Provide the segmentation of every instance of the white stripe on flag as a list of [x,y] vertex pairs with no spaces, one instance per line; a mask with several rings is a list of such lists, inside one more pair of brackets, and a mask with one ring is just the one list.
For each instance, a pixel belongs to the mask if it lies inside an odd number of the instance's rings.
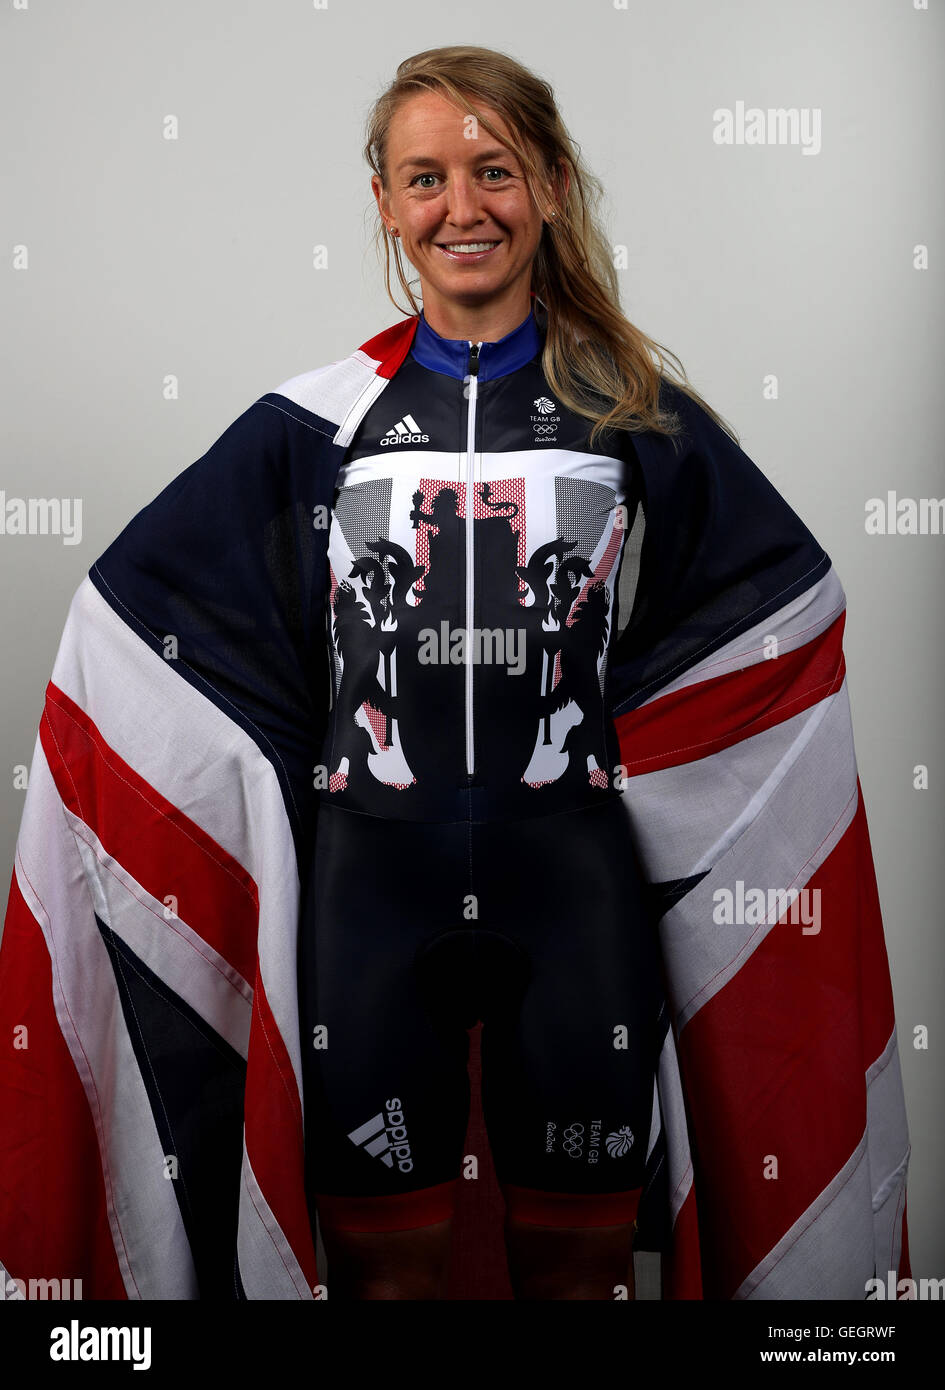
[[41,743],[37,737],[17,849],[17,879],[26,902],[43,933],[52,964],[52,992],[59,1026],[86,1095],[100,1150],[110,1231],[128,1299],[192,1299],[198,1297],[196,1274],[173,1183],[167,1180],[164,1153],[121,1005],[112,964],[95,919],[80,856]]
[[65,807],[63,811],[72,830],[85,867],[86,880],[96,913],[162,982],[196,1012],[245,1060],[248,1052],[253,991],[237,970],[179,917],[166,918],[164,904],[149,894],[104,848],[92,829]]
[[240,727],[138,637],[86,576],[73,598],[51,680],[88,714],[109,746],[159,793],[206,832],[249,872],[260,889],[259,961],[267,998],[290,1058],[301,1097],[301,1047],[299,1038],[296,963],[299,881],[294,845],[282,793],[274,768],[255,743]]
[[308,1287],[305,1275],[294,1252],[274,1215],[254,1173],[246,1151],[244,1130],[243,1159],[242,1163],[237,1248],[240,1278],[248,1300],[265,1300],[314,1299],[314,1291]]

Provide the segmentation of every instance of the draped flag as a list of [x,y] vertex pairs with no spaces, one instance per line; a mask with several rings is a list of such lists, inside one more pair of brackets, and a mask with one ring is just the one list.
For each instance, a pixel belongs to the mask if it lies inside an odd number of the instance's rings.
[[[81,1279],[84,1299],[303,1299],[318,1296],[319,1274],[303,1178],[303,1107],[296,971],[300,895],[312,856],[317,803],[312,777],[330,702],[326,631],[327,541],[334,480],[358,423],[405,359],[418,320],[408,317],[340,361],[292,379],[261,397],[129,523],[80,583],[68,613],[33,752],[0,953],[0,1259],[10,1298],[32,1279]],[[909,1276],[905,1200],[909,1148],[892,995],[867,823],[855,757],[842,644],[846,597],[828,556],[760,470],[693,400],[665,380],[665,398],[686,427],[679,441],[649,432],[633,435],[639,481],[623,581],[634,590],[607,679],[620,742],[625,799],[659,934],[668,1002],[637,1245],[663,1250],[664,1298],[862,1299],[870,1277]]]

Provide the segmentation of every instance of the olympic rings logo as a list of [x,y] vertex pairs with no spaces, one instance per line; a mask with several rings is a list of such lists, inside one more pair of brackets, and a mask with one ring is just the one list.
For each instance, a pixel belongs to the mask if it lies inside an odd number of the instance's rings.
[[583,1151],[583,1143],[584,1125],[579,1123],[572,1125],[563,1132],[563,1141],[562,1148],[570,1157],[580,1157]]
[[556,432],[557,426],[556,424],[549,424],[540,423],[533,425],[534,434],[552,434]]

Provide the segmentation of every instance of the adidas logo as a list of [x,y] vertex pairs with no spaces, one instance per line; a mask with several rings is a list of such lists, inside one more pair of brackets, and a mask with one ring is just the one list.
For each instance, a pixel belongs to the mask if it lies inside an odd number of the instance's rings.
[[405,414],[379,441],[382,447],[386,446],[410,443],[429,442],[429,435],[421,432],[419,425],[410,414]]
[[400,1099],[394,1098],[385,1102],[386,1120],[381,1112],[348,1134],[349,1139],[373,1157],[378,1157],[387,1167],[392,1168],[396,1157],[398,1169],[405,1173],[412,1171],[413,1166]]

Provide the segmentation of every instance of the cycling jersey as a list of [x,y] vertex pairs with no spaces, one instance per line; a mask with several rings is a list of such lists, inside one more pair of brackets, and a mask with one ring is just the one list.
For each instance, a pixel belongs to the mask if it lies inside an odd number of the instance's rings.
[[328,546],[331,584],[328,628],[333,701],[324,747],[316,851],[299,947],[303,1037],[327,1034],[327,1047],[306,1047],[309,1186],[324,1221],[385,1230],[442,1219],[452,1211],[468,1116],[467,1029],[482,1019],[483,1109],[497,1173],[513,1216],[554,1226],[632,1221],[643,1183],[658,1053],[659,965],[621,795],[613,774],[620,757],[607,697],[607,659],[621,619],[620,567],[636,504],[630,437],[611,450],[589,446],[591,422],[557,401],[542,372],[542,331],[532,313],[497,343],[443,339],[420,317],[410,354],[355,432],[337,477]]
[[615,453],[589,447],[590,422],[555,400],[541,369],[542,335],[532,312],[521,325],[496,343],[469,343],[441,338],[420,317],[412,351],[380,399],[365,415],[339,473],[329,540],[334,705],[325,746],[329,800],[352,809],[410,819],[492,818],[554,812],[616,795],[610,770],[620,762],[613,724],[606,714],[607,655],[618,628],[617,575],[635,504],[629,435]]

